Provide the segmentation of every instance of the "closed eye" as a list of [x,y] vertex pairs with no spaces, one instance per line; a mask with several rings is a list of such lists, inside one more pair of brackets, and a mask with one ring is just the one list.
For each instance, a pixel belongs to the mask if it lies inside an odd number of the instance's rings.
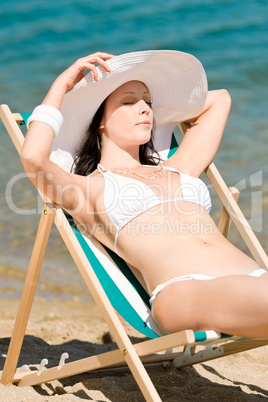
[[[128,99],[122,102],[124,103],[122,104],[127,105],[133,105],[137,103],[138,101],[139,103],[139,99],[129,99],[128,101]],[[143,99],[146,104],[151,108],[152,106],[152,102],[149,100]]]

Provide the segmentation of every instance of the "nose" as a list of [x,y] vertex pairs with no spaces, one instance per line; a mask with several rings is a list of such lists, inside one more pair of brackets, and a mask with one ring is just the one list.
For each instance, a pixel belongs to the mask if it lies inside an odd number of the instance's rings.
[[141,100],[140,103],[140,114],[149,114],[149,113],[151,109],[150,105],[149,105],[143,100]]

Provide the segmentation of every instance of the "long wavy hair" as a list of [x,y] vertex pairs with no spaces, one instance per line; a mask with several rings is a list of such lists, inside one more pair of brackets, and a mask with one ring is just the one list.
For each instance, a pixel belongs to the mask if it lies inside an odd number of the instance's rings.
[[[99,131],[99,127],[101,123],[104,111],[105,104],[107,97],[100,106],[95,114],[91,123],[86,133],[85,139],[80,148],[74,161],[72,171],[76,174],[82,175],[86,176],[93,172],[96,168],[101,158],[101,139]],[[160,161],[160,157],[158,153],[154,148],[153,143],[153,135],[154,127],[153,127],[150,140],[146,143],[140,146],[139,151],[139,155],[140,163],[146,165],[158,165]]]

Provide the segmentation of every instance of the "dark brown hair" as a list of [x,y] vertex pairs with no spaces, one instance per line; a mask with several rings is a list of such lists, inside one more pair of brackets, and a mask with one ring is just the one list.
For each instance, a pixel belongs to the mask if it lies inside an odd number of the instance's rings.
[[[106,98],[100,106],[95,114],[91,123],[86,133],[86,137],[79,150],[75,159],[73,166],[73,170],[75,174],[84,175],[88,175],[96,169],[99,162],[101,158],[101,140],[99,131],[99,127],[101,123],[105,106]],[[153,143],[153,133],[154,129],[153,127],[150,140],[146,144],[140,145],[139,152],[140,163],[144,165],[158,165],[160,161],[160,157],[154,148]]]

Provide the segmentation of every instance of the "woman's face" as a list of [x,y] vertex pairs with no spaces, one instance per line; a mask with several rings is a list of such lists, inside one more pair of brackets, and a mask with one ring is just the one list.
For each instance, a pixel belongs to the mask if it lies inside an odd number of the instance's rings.
[[150,95],[146,86],[141,81],[129,81],[118,88],[106,99],[103,117],[100,126],[100,131],[102,138],[102,142],[106,138],[115,142],[122,148],[135,147],[146,143],[150,140],[153,122],[153,113],[151,107],[151,102]]

